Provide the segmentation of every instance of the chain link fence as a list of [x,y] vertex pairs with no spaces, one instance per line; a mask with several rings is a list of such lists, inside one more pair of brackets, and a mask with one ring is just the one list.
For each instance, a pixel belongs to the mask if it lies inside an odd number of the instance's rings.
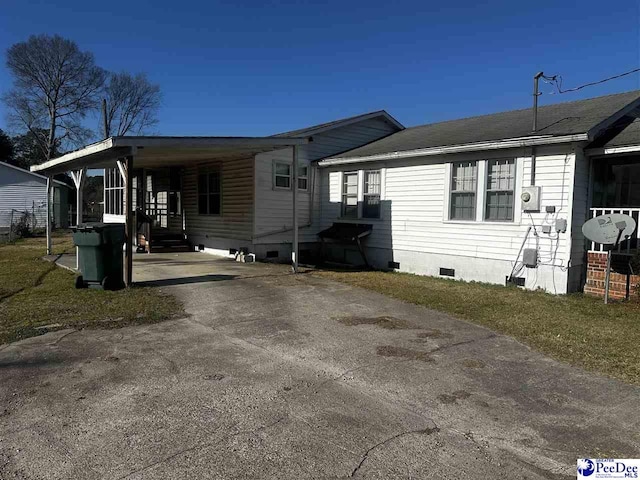
[[46,230],[46,213],[47,215],[46,205],[38,205],[34,204],[32,207],[22,210],[14,209],[0,210],[0,243],[12,242],[19,238],[44,234]]

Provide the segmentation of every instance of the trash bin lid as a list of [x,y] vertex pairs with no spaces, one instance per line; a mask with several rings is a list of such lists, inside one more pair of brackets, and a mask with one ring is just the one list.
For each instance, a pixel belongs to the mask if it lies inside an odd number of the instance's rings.
[[77,231],[92,231],[101,232],[105,230],[119,230],[124,229],[124,224],[120,223],[91,222],[87,222],[76,226],[71,227],[72,230]]

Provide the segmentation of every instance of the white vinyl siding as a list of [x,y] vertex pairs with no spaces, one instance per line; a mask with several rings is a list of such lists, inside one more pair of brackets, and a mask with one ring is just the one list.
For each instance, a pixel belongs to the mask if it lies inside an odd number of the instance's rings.
[[[297,147],[300,168],[299,172],[298,219],[300,228],[300,242],[318,242],[317,233],[320,229],[320,218],[324,216],[323,209],[327,208],[328,198],[322,199],[325,191],[319,174],[323,171],[317,169],[312,162],[366,144],[395,132],[397,128],[381,118],[373,118],[313,135],[313,142]],[[285,149],[256,155],[256,182],[255,186],[256,198],[255,229],[256,243],[284,243],[291,241],[292,209],[292,193],[290,189],[274,188],[275,181],[273,177],[274,161],[292,164],[292,149]],[[338,184],[337,191],[335,219],[340,217],[340,194],[341,188]],[[303,172],[302,167],[307,167],[307,190],[302,189],[304,181],[300,177]],[[313,224],[309,226],[313,217]]]
[[[530,185],[531,157],[522,156],[522,150],[511,150],[505,157],[515,159],[513,222],[484,221],[485,190],[488,164],[487,153],[446,155],[407,160],[387,161],[383,170],[381,219],[373,222],[373,231],[364,243],[373,260],[378,256],[382,259],[376,266],[386,268],[389,260],[401,261],[401,271],[437,275],[439,266],[456,268],[456,278],[503,283],[517,257],[529,225],[553,225],[556,218],[571,219],[570,200],[572,196],[574,155],[568,146],[539,148],[536,164],[536,185],[541,186],[541,211],[523,215],[520,208],[520,193],[523,185]],[[534,236],[532,229],[523,248],[538,248],[541,264],[538,269],[526,269],[520,274],[527,277],[527,288],[543,287],[553,292],[555,283],[558,294],[566,289],[566,270],[571,250],[571,237],[569,233]],[[452,164],[462,162],[476,162],[478,183],[475,219],[469,221],[450,221],[450,195],[452,176]],[[353,171],[355,166],[345,167],[330,167],[319,170],[322,177],[322,215],[321,227],[326,228],[338,220],[343,172]],[[545,214],[547,204],[557,208],[555,215]]]

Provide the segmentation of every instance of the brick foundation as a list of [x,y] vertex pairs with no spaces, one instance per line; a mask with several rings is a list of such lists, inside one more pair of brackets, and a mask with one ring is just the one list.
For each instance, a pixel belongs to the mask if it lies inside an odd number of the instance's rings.
[[[588,258],[586,283],[584,289],[584,293],[597,296],[604,297],[605,289],[605,280],[606,272],[607,254],[598,252],[588,252]],[[626,295],[627,281],[627,275],[618,273],[612,271],[610,277],[609,298],[618,300],[625,299]],[[637,295],[637,286],[640,282],[640,275],[631,275],[629,279],[629,294],[631,299]]]

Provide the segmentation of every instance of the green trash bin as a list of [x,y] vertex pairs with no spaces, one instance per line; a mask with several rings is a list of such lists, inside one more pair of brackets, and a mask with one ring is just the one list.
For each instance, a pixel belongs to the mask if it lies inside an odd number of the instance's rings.
[[123,246],[125,239],[125,231],[124,224],[114,223],[86,223],[73,228],[73,243],[78,247],[80,276],[76,277],[76,288],[101,288],[107,290],[116,290],[124,287],[123,276]]

